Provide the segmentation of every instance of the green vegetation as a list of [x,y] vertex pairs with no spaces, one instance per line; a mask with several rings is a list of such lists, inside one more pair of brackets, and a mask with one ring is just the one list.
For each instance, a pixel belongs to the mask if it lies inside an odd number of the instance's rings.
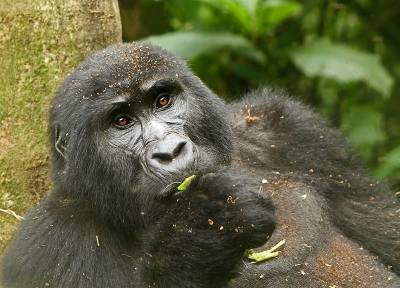
[[185,191],[192,181],[196,176],[197,175],[192,175],[188,177],[177,187],[178,192],[179,191]]
[[278,256],[280,251],[275,251],[278,249],[283,245],[285,244],[285,240],[281,240],[279,243],[270,249],[265,251],[257,252],[256,252],[252,249],[250,249],[245,251],[245,255],[250,259],[255,261],[252,262],[253,264],[265,261],[269,259],[274,258]]

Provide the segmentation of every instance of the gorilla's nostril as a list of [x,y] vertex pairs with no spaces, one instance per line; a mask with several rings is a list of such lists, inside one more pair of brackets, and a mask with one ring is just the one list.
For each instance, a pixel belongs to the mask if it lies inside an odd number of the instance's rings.
[[171,153],[154,153],[151,155],[151,159],[157,159],[163,161],[172,161],[174,157]]
[[182,149],[183,151],[185,144],[186,146],[187,141],[185,141],[178,143],[178,144],[175,148],[172,153],[173,154],[173,158],[175,158],[180,154],[182,153]]

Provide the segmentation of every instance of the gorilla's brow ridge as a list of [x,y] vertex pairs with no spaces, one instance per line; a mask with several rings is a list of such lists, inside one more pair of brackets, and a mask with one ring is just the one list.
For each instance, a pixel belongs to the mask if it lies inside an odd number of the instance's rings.
[[121,105],[125,105],[130,103],[130,98],[132,97],[128,94],[121,94],[123,95],[118,95],[118,96],[113,98],[111,102],[112,105],[121,106]]
[[160,77],[154,78],[149,81],[144,82],[141,86],[140,88],[141,92],[146,92],[155,88],[170,87],[171,87],[171,83],[175,83],[177,85],[175,86],[180,86],[178,79],[178,75],[175,76],[177,77]]

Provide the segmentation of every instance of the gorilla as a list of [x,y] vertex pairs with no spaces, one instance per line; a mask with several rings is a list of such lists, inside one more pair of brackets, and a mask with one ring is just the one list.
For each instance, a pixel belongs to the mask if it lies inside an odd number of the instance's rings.
[[[54,189],[46,199],[26,215],[19,232],[3,258],[2,283],[4,287],[277,287],[400,287],[400,200],[384,184],[369,177],[342,135],[308,107],[287,97],[284,92],[267,88],[260,89],[233,103],[224,103],[191,72],[186,63],[162,48],[139,42],[111,46],[89,57],[69,75],[57,91],[50,109],[51,173]],[[246,250],[253,248],[258,252],[266,251],[282,240],[286,240],[277,257],[254,264],[244,255]],[[192,182],[184,189],[178,189],[180,184],[191,175]]]

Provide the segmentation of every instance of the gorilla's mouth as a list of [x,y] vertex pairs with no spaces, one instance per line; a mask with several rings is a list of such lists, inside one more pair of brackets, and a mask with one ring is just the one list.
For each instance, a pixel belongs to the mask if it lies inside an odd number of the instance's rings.
[[161,197],[169,197],[183,193],[185,191],[192,181],[192,180],[196,178],[196,174],[192,174],[192,175],[184,179],[184,181],[178,182],[173,182],[165,187],[161,194]]
[[180,182],[173,182],[165,187],[161,193],[161,198],[167,198],[173,196],[173,195],[181,193],[183,191],[179,191],[178,188],[178,186],[182,183]]

